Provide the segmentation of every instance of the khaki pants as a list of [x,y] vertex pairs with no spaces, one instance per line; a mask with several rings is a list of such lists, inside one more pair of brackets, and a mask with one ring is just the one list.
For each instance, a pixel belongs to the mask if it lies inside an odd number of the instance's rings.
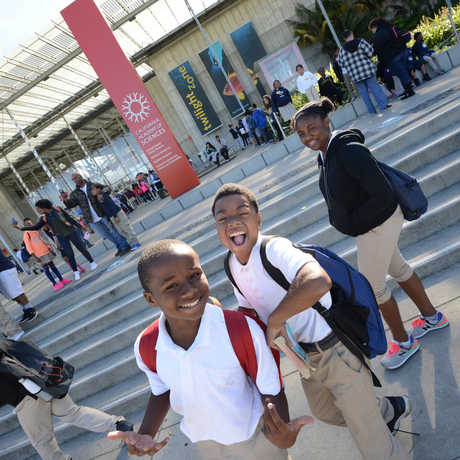
[[27,396],[20,403],[15,410],[20,424],[33,446],[44,460],[69,460],[70,456],[63,453],[60,449],[55,438],[52,420],[53,415],[59,418],[64,422],[95,432],[109,432],[115,429],[116,422],[124,418],[107,414],[99,410],[81,406],[77,406],[68,395],[61,399],[54,399],[49,402]]
[[413,274],[413,270],[401,254],[398,246],[398,242],[404,221],[404,217],[399,205],[391,217],[381,225],[364,234],[357,237],[357,250],[359,271],[366,276],[374,292],[378,304],[380,305],[388,301],[391,297],[391,291],[387,286],[385,281],[387,273],[391,276],[398,282],[403,282],[408,280]]
[[0,305],[0,332],[3,332],[6,336],[10,338],[22,332],[22,330],[18,323],[10,316],[2,305]]
[[203,460],[247,460],[251,459],[260,460],[288,460],[289,458],[287,450],[279,449],[266,439],[262,431],[263,419],[261,419],[258,426],[255,431],[254,435],[249,440],[239,443],[226,446],[213,441],[205,441],[197,442],[196,444],[200,451],[201,456]]
[[124,212],[120,211],[116,216],[119,222],[115,222],[115,218],[111,219],[113,224],[120,234],[126,238],[126,240],[130,246],[137,244],[139,244],[139,240],[138,240],[130,221]]
[[325,351],[309,353],[311,364],[315,369],[309,379],[302,378],[302,385],[313,415],[320,420],[331,425],[347,426],[364,460],[406,460],[410,458],[408,452],[390,432],[386,424],[394,417],[394,410],[387,398],[378,399],[374,393],[371,374],[363,365],[361,361],[340,342],[331,348]]

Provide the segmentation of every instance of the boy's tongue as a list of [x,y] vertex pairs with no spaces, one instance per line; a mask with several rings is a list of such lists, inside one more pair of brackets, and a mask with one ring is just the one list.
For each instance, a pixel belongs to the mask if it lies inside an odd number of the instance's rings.
[[232,238],[233,241],[236,246],[239,246],[243,244],[245,240],[245,235],[237,235]]

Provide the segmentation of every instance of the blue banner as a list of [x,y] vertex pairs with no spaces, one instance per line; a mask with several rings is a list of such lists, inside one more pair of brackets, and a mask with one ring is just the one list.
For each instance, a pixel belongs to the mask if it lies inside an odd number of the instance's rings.
[[266,56],[266,51],[256,31],[252,22],[249,22],[233,32],[230,35],[242,59],[246,66],[247,70],[251,77],[253,82],[261,96],[267,93],[259,77],[258,73],[255,72],[254,67],[256,61]]
[[212,52],[209,47],[198,54],[202,60],[226,106],[232,117],[232,118],[242,113],[241,108],[219,65],[221,63],[244,108],[248,108],[250,104],[245,93],[242,85],[237,75],[227,57],[220,43],[218,42],[212,45]]
[[202,134],[206,134],[223,125],[206,95],[193,70],[189,62],[187,61],[169,72],[169,75],[186,105],[196,124]]

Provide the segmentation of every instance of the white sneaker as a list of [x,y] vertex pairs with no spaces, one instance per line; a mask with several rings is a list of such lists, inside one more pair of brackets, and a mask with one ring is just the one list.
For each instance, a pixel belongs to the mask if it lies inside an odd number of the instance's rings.
[[74,274],[74,280],[76,281],[80,280],[80,275],[79,271],[75,271]]
[[96,266],[98,266],[96,262],[94,262],[94,261],[90,263],[90,270],[93,271],[98,267]]

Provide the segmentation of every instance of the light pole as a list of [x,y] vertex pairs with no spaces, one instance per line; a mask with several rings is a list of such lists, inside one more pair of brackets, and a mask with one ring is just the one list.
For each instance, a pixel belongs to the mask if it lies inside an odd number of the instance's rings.
[[[316,0],[323,15],[327,23],[334,40],[336,43],[338,50],[342,47],[341,43],[333,26],[328,15],[323,3],[322,0]],[[353,101],[353,90],[351,86],[349,81],[345,78],[345,83],[347,87],[347,89]]]
[[241,109],[241,113],[243,114],[245,113],[245,109],[241,101],[238,96],[236,91],[223,66],[221,61],[216,55],[212,44],[207,34],[194,12],[188,0],[184,0],[184,1],[192,16],[199,29],[211,52],[226,80]]
[[460,39],[458,31],[457,31],[453,17],[453,9],[451,0],[446,0],[447,5],[449,10],[449,17],[456,39],[457,43],[460,43]]

